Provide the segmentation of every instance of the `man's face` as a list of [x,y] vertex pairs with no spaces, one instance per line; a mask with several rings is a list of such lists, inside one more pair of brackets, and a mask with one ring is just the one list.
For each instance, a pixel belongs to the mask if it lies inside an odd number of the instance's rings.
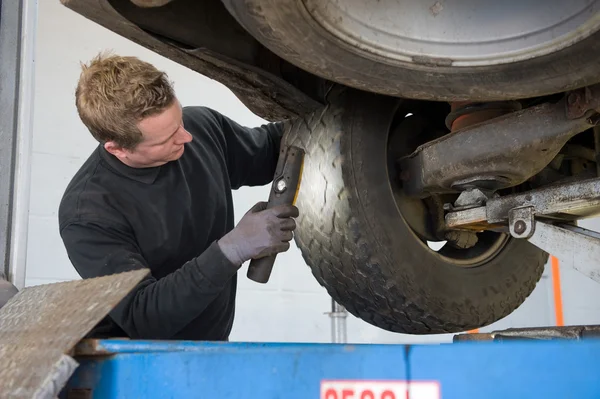
[[184,129],[182,118],[182,110],[179,102],[175,101],[174,103],[159,114],[147,117],[138,123],[138,127],[143,136],[142,141],[132,150],[116,148],[111,143],[107,143],[106,148],[128,166],[137,167],[150,167],[159,166],[171,161],[179,159],[182,155],[184,151],[184,145],[192,140],[191,134]]

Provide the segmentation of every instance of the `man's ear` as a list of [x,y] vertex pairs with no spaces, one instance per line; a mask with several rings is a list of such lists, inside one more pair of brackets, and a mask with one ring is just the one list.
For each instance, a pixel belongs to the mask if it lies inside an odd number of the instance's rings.
[[105,150],[119,159],[123,159],[127,158],[128,152],[127,150],[121,147],[114,142],[113,141],[109,141],[104,144],[104,148],[107,149]]

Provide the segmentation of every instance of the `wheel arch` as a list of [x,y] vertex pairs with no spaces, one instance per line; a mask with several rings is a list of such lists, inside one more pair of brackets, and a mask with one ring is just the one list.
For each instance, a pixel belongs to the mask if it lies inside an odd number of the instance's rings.
[[175,62],[193,70],[228,87],[252,112],[269,121],[281,120],[301,116],[311,112],[323,105],[324,94],[330,83],[287,62],[264,47],[242,28],[226,9],[220,0],[176,0],[161,7],[149,8],[139,7],[128,0],[61,0],[62,4],[73,11],[115,33]]

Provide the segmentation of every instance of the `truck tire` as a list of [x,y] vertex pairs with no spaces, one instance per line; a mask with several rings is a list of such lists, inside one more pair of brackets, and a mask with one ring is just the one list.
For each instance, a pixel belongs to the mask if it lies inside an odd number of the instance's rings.
[[222,0],[229,11],[248,32],[266,47],[285,60],[320,77],[358,89],[398,97],[443,101],[484,101],[507,100],[541,96],[569,90],[598,82],[600,69],[600,21],[598,17],[598,0],[550,1],[542,11],[536,3],[513,0],[500,3],[492,1],[448,2],[441,1],[421,2],[366,0],[343,1],[275,0]]
[[489,256],[479,259],[475,247],[469,250],[477,263],[468,265],[431,250],[409,226],[399,210],[396,193],[390,180],[386,154],[389,131],[399,100],[346,88],[336,89],[329,93],[327,106],[301,120],[296,121],[287,135],[286,143],[303,147],[306,152],[302,181],[296,203],[300,211],[295,238],[304,258],[318,281],[336,301],[357,317],[373,325],[389,331],[412,334],[430,334],[460,332],[490,324],[508,315],[518,307],[533,290],[542,273],[548,255],[524,240],[517,240],[493,232],[496,241]]

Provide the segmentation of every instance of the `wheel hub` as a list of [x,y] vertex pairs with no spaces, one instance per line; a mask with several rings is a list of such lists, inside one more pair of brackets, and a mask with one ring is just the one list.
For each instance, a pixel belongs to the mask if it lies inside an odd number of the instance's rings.
[[[445,261],[455,266],[466,268],[477,267],[484,264],[497,255],[503,248],[509,239],[506,235],[488,231],[479,234],[469,231],[445,231],[444,213],[443,204],[455,201],[456,196],[433,196],[422,199],[406,196],[403,192],[403,188],[397,184],[400,180],[397,175],[392,175],[392,185],[398,209],[403,219],[421,243]],[[425,114],[421,115],[418,110],[416,116],[403,109],[398,112],[406,116],[390,132],[388,155],[390,162],[389,170],[393,170],[392,165],[394,160],[404,153],[397,150],[411,151],[421,144],[419,140],[433,140],[426,134],[437,130],[428,124],[433,120],[440,120],[434,115]],[[464,119],[473,123],[476,117]],[[470,202],[474,198],[468,197],[465,201]],[[443,130],[438,133],[443,134]]]

